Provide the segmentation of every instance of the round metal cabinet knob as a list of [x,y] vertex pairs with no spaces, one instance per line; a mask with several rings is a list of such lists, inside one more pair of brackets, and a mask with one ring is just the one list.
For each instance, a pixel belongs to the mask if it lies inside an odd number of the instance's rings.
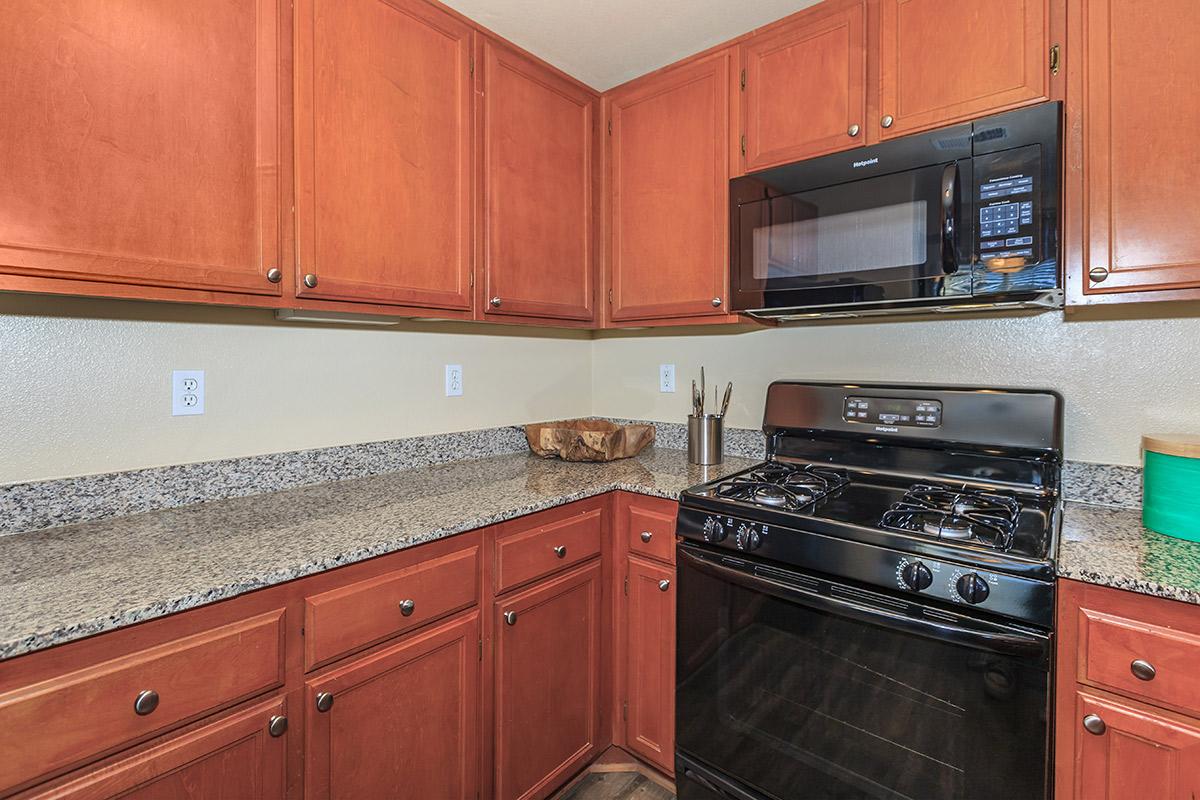
[[334,701],[334,696],[328,692],[321,692],[316,695],[316,707],[319,712],[327,712],[333,707]]
[[1138,659],[1131,662],[1130,669],[1132,674],[1141,681],[1150,681],[1154,679],[1156,675],[1156,670],[1154,666],[1145,660]]
[[855,137],[859,134],[860,130],[860,126],[857,124],[853,124],[849,127],[847,132],[850,137]]
[[316,287],[318,283],[317,276],[314,274],[309,273],[304,276],[303,282],[306,287],[311,289]]
[[722,304],[722,300],[719,296],[712,299],[712,307],[720,307]]
[[144,716],[148,715],[157,709],[159,702],[159,696],[157,692],[153,690],[143,690],[135,697],[134,709],[137,715]]
[[270,737],[277,738],[286,733],[288,726],[288,721],[286,716],[278,715],[274,715],[269,719],[268,730]]
[[643,531],[640,535],[640,539],[645,543],[649,543],[652,539],[652,533],[648,531]]
[[493,307],[500,307],[502,303],[502,299],[498,296],[494,296],[496,297],[491,298],[490,303]]
[[399,608],[402,615],[407,617],[412,615],[415,609],[415,601],[412,599],[405,599],[399,603]]
[[1101,266],[1090,268],[1089,274],[1089,278],[1092,283],[1101,283],[1105,281],[1110,274],[1108,269]]
[[504,613],[503,617],[506,624],[512,626],[516,624],[517,620],[517,613],[514,611],[509,611]]
[[555,546],[553,550],[556,556],[561,559],[566,557],[567,552],[567,548],[561,545],[559,546]]
[[282,272],[279,268],[272,267],[267,271],[266,276],[267,280],[272,283],[279,283],[282,278]]
[[886,129],[891,127],[894,123],[894,119],[892,115],[884,115],[881,120],[881,126]]
[[658,583],[658,587],[661,591],[666,592],[670,587],[670,580],[664,579]]
[[1106,725],[1102,718],[1094,714],[1089,714],[1083,718],[1083,726],[1087,732],[1097,736],[1102,735],[1106,732]]

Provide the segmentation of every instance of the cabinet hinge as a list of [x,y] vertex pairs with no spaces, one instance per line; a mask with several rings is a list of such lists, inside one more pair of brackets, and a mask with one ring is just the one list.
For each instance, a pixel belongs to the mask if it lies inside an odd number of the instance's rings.
[[473,271],[469,273],[469,288],[473,288],[475,284],[474,275]]
[[742,156],[746,156],[746,138],[744,134],[740,137],[740,151]]
[[629,578],[627,574],[624,578],[624,593],[627,597],[629,593]]
[[740,73],[740,89],[744,91],[746,87],[746,70],[742,69]]
[[610,288],[608,291],[608,301],[610,305],[613,303],[613,290]]
[[473,54],[469,58],[469,74],[473,76],[475,69],[475,64]]
[[611,117],[607,122],[607,131],[608,135],[612,136],[612,122]]
[[482,640],[480,637],[478,640],[478,653],[479,661],[482,662],[483,658],[483,645]]
[[1052,75],[1057,75],[1060,70],[1060,45],[1056,43],[1050,48],[1049,59],[1049,67]]
[[624,700],[623,704],[622,713],[622,720],[627,722],[628,718],[628,702]]

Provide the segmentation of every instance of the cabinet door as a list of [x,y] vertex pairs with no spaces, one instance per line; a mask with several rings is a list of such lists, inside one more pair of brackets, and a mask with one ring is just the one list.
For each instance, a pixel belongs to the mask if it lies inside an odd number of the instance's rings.
[[1080,79],[1071,79],[1071,108],[1081,115],[1070,133],[1082,137],[1082,146],[1068,160],[1068,170],[1082,164],[1082,184],[1069,182],[1068,205],[1082,210],[1081,255],[1068,261],[1083,273],[1075,276],[1085,295],[1200,288],[1200,239],[1194,229],[1200,213],[1200,159],[1194,146],[1179,147],[1178,132],[1200,128],[1200,102],[1194,80],[1200,72],[1200,29],[1193,0],[1166,0],[1155,5],[1153,14],[1137,3],[1110,0],[1080,0],[1083,48],[1068,59],[1068,69],[1081,69]]
[[297,289],[301,297],[446,309],[470,309],[470,27],[423,0],[296,0],[296,106],[299,263]]
[[105,800],[118,797],[124,800],[282,800],[285,796],[285,749],[288,732],[273,737],[269,731],[273,718],[284,717],[284,701],[274,699],[177,736],[148,749],[97,768],[87,768],[80,777],[50,784],[22,797],[64,800]]
[[889,138],[965,120],[1048,98],[1049,0],[880,0],[880,38],[878,63],[880,136]]
[[626,718],[626,743],[631,750],[668,773],[673,773],[674,755],[675,627],[675,580],[674,569],[631,555],[628,559],[628,592],[626,622],[626,691],[628,707]]
[[750,171],[863,145],[866,120],[866,17],[864,0],[854,0],[829,6],[822,4],[820,12],[800,15],[797,19],[766,35],[754,37],[740,46],[743,82],[741,118],[744,149],[743,171]]
[[[1187,724],[1174,717],[1084,691],[1078,691],[1076,695],[1073,743],[1059,741],[1059,770],[1072,770],[1073,784],[1063,800],[1139,800],[1144,797],[1159,800],[1191,800],[1200,795],[1200,722]],[[1082,721],[1091,714],[1104,722],[1104,731],[1098,735],[1085,731]]]
[[4,160],[0,183],[0,287],[54,290],[47,278],[69,279],[70,292],[137,296],[136,290],[113,288],[112,284],[278,295],[281,287],[266,276],[279,265],[278,3],[274,0],[230,0],[220,3],[153,0],[101,3],[90,0],[65,0],[53,3],[8,3],[0,15],[3,79],[0,84],[0,150]]
[[543,798],[594,757],[599,744],[601,567],[598,561],[499,600],[495,603],[495,700],[494,704],[495,792],[499,800]]
[[728,176],[729,83],[731,52],[727,50],[617,88],[607,98],[610,127],[609,164],[611,318],[616,321],[724,314],[728,276]]
[[594,134],[599,98],[540,64],[490,40],[482,39],[477,69],[482,91],[477,93],[482,153],[482,261],[484,274],[482,311],[486,317],[512,315],[571,320],[591,320],[594,312]]
[[[478,790],[480,675],[480,623],[476,611],[309,680],[306,692],[307,714],[306,798],[369,798],[400,797],[474,800]],[[327,692],[333,703],[322,713],[317,698]]]

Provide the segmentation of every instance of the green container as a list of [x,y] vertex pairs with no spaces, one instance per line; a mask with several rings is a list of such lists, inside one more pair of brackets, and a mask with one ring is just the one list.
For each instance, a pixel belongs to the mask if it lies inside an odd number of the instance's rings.
[[1148,436],[1143,439],[1144,460],[1143,487],[1143,524],[1153,531],[1186,540],[1200,542],[1200,437],[1176,436]]

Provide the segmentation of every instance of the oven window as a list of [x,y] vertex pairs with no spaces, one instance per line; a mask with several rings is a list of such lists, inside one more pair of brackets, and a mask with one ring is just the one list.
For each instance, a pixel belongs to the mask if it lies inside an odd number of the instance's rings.
[[679,574],[677,740],[680,751],[774,798],[957,800],[1029,799],[1045,797],[1049,676],[1046,665],[913,635],[811,609],[723,581],[681,563]]
[[854,273],[870,270],[891,269],[924,264],[927,258],[927,201],[918,200],[822,215],[818,200],[789,196],[761,202],[767,219],[753,227],[753,276],[755,280],[781,279]]

